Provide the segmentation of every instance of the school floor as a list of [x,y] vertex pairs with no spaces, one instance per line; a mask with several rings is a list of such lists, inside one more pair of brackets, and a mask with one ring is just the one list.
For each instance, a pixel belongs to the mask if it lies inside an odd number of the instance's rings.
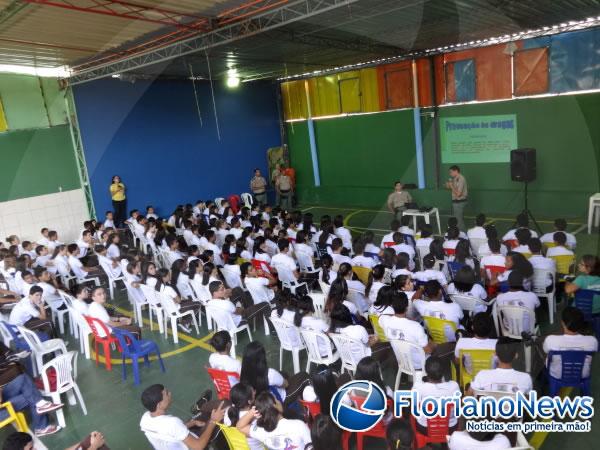
[[[159,344],[166,368],[166,373],[162,373],[157,362],[152,362],[149,368],[140,366],[141,385],[134,387],[131,366],[127,364],[128,380],[122,381],[120,355],[113,351],[113,368],[110,372],[105,370],[102,355],[100,365],[96,366],[93,357],[89,360],[79,355],[77,381],[87,406],[88,414],[84,416],[79,406],[64,406],[67,428],[54,435],[41,440],[50,449],[63,449],[81,440],[91,431],[100,429],[106,437],[108,446],[116,450],[151,448],[139,428],[139,420],[144,411],[139,398],[144,388],[155,383],[165,384],[173,395],[171,413],[187,420],[191,416],[189,408],[204,390],[213,386],[204,369],[211,349],[207,342],[210,337],[206,323],[201,324],[200,335],[179,333],[180,341],[176,346],[170,334],[167,340],[159,334],[155,323],[154,331],[150,331],[146,313],[143,332],[146,339],[153,339]],[[342,214],[346,217],[347,226],[358,234],[368,228],[372,230],[380,237],[388,231],[391,214],[386,212],[367,209],[346,209],[307,205],[302,209],[312,212],[317,220],[323,214],[333,215]],[[563,449],[591,449],[594,438],[600,438],[600,415],[592,420],[592,433],[557,433],[551,434],[537,433],[528,437],[532,446],[546,450]],[[589,236],[583,226],[584,220],[571,220],[569,231],[575,233],[578,241],[577,255],[586,253],[599,254],[598,232]],[[261,341],[267,347],[270,366],[278,369],[279,345],[277,336],[265,336],[261,324],[253,334],[253,338]],[[504,232],[511,227],[513,219],[494,216],[488,219],[494,221],[500,232]],[[119,291],[112,303],[129,313],[129,305],[123,292]],[[368,448],[384,449],[383,440],[368,439]],[[544,232],[552,230],[552,221],[539,218],[538,222]],[[292,373],[291,355],[285,352],[283,370]],[[249,340],[245,334],[239,336],[238,357]],[[393,386],[395,374],[389,371],[384,374],[387,383]],[[79,350],[79,342],[69,338],[69,350]],[[592,386],[594,398],[600,393],[600,384],[594,380]],[[546,326],[541,332],[546,333],[559,329],[556,320],[553,327]],[[600,361],[595,357],[593,373],[600,374]],[[8,427],[0,431],[1,441],[11,429]],[[305,368],[306,360],[305,355],[301,355],[301,367]],[[548,323],[545,309],[541,318],[542,322]],[[447,217],[441,216],[443,228]],[[467,217],[467,224],[472,223],[472,217]],[[559,303],[559,314],[563,304]]]

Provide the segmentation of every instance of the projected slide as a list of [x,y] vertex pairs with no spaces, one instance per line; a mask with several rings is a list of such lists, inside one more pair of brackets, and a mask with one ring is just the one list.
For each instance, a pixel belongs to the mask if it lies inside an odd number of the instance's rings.
[[510,162],[510,150],[518,148],[517,135],[517,122],[516,115],[497,115],[493,116],[479,116],[463,117],[441,118],[440,122],[442,151],[442,163],[456,164],[461,163],[499,163]]

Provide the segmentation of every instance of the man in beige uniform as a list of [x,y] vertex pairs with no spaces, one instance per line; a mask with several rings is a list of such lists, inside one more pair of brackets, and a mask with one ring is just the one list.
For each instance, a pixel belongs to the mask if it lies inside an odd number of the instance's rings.
[[449,170],[450,179],[446,184],[446,188],[451,190],[452,202],[452,216],[456,217],[458,224],[458,228],[461,230],[466,231],[464,220],[464,210],[467,203],[468,191],[466,179],[460,172],[460,168],[454,164]]
[[251,191],[256,201],[260,206],[267,203],[266,193],[266,189],[267,183],[265,179],[261,174],[260,169],[255,169],[254,176],[251,180],[250,185]]
[[403,186],[400,181],[396,181],[394,187],[394,192],[390,193],[387,200],[387,205],[390,212],[394,213],[396,218],[399,220],[401,219],[403,211],[406,210],[406,204],[412,202],[412,198],[410,194],[403,190]]

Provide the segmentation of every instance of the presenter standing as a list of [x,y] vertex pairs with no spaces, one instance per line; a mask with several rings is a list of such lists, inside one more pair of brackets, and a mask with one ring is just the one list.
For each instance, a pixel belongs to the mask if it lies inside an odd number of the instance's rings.
[[257,167],[254,172],[254,177],[251,179],[250,186],[252,193],[257,203],[262,206],[267,203],[266,189],[267,183],[265,179],[261,174],[260,170]]
[[407,209],[406,204],[411,203],[412,199],[411,195],[407,192],[403,190],[403,185],[400,181],[396,181],[394,185],[394,191],[389,194],[387,201],[387,206],[389,211],[393,213],[398,220],[402,218],[403,211]]
[[464,220],[464,210],[467,203],[468,191],[466,178],[461,174],[460,169],[457,165],[452,165],[449,170],[450,180],[445,184],[446,188],[451,190],[452,206],[452,215],[458,220],[458,228],[463,231],[466,231]]
[[112,181],[109,189],[111,194],[113,206],[114,214],[114,224],[116,228],[122,227],[126,218],[126,203],[125,186],[118,175],[112,176]]

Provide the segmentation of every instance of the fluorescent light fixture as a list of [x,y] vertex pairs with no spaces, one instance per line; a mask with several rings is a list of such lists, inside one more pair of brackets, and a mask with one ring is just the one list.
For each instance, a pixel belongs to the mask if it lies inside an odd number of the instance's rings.
[[0,73],[8,73],[30,75],[41,77],[64,78],[71,76],[70,69],[66,66],[52,67],[36,67],[20,65],[0,64]]
[[117,74],[112,74],[111,77],[114,78],[118,79],[121,78],[121,74],[119,73],[115,73]]
[[232,88],[236,88],[238,87],[240,83],[240,79],[236,69],[232,68],[231,67],[228,71],[228,75],[226,83],[227,87]]

